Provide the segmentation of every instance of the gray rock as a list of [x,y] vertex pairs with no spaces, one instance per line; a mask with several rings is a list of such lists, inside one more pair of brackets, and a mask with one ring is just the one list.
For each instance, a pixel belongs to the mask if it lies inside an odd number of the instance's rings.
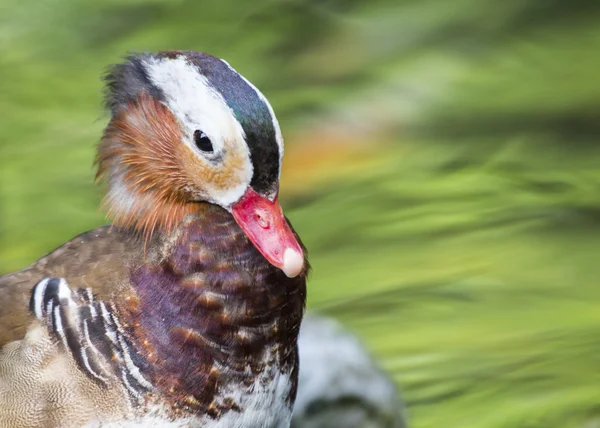
[[298,393],[291,428],[405,428],[404,408],[392,379],[378,367],[358,338],[346,330],[336,321],[310,313],[305,316],[301,329],[299,341],[300,363],[300,373]]

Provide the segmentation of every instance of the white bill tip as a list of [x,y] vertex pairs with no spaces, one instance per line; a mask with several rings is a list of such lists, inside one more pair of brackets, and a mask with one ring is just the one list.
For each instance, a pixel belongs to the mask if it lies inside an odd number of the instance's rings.
[[302,254],[298,252],[291,248],[287,248],[284,253],[282,270],[288,277],[292,278],[297,276],[302,270],[304,263],[304,258]]

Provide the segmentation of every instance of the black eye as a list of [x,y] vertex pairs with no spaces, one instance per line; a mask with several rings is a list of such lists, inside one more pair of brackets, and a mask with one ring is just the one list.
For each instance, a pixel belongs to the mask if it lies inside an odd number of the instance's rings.
[[197,147],[201,150],[205,152],[213,152],[213,146],[210,140],[206,135],[205,133],[199,130],[195,130],[194,133],[194,141]]

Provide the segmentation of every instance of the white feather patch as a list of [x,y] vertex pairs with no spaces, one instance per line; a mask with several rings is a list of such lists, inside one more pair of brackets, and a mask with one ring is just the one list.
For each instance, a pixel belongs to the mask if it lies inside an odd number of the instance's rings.
[[[287,401],[292,383],[289,373],[282,373],[279,366],[271,363],[267,365],[263,371],[248,388],[240,384],[224,385],[221,389],[220,394],[222,398],[230,397],[242,408],[241,412],[231,411],[226,412],[218,419],[212,421],[209,426],[215,428],[248,427],[279,428],[287,428],[290,424],[292,409]],[[271,352],[266,352],[265,361],[276,361]]]
[[44,298],[43,300],[44,294],[49,280],[50,279],[46,278],[36,284],[35,288],[33,301],[34,313],[38,319],[42,319],[43,313],[43,304]]

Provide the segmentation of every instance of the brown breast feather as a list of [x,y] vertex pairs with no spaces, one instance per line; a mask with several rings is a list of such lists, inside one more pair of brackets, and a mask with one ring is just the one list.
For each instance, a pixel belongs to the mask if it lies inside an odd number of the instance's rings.
[[[293,384],[288,398],[291,404],[296,396],[297,352],[296,342],[305,302],[305,274],[290,279],[280,270],[269,264],[244,235],[229,213],[218,207],[208,206],[202,214],[191,218],[181,227],[167,257],[158,259],[158,263],[148,263],[131,270],[131,281],[137,296],[117,303],[117,309],[138,350],[149,363],[146,370],[151,379],[173,406],[216,417],[224,411],[241,410],[233,398],[220,393],[219,387],[228,384],[251,385],[257,374],[270,364],[278,366],[282,372],[290,373]],[[269,350],[271,361],[266,359]]]

